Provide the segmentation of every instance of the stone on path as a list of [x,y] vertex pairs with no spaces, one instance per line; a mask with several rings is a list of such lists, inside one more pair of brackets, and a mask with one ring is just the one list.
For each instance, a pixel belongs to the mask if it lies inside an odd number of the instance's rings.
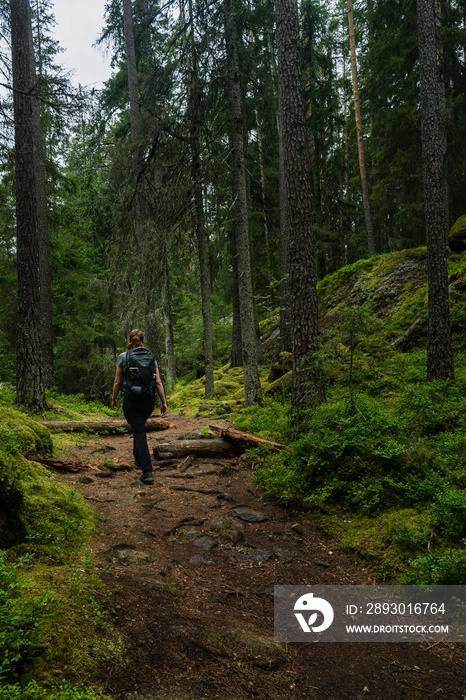
[[241,520],[252,523],[253,522],[263,522],[268,520],[268,516],[262,513],[254,511],[246,507],[239,506],[230,510],[230,515],[238,518]]
[[203,549],[208,551],[212,549],[217,546],[217,544],[213,539],[206,536],[204,536],[194,540],[193,544]]
[[141,551],[126,549],[121,550],[116,550],[116,554],[118,559],[120,563],[126,566],[133,564],[138,564],[146,562],[150,559],[149,555],[146,553]]
[[232,518],[228,517],[217,516],[210,521],[210,529],[219,534],[220,538],[225,541],[232,543],[234,546],[238,546],[244,542],[243,525]]
[[202,554],[197,554],[190,558],[190,564],[197,566],[200,566],[209,564],[213,564],[213,561],[210,560]]

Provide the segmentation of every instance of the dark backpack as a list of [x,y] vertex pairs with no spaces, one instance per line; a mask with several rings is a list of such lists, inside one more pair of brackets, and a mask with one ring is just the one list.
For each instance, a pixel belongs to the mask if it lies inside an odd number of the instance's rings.
[[152,352],[146,348],[142,347],[138,347],[126,352],[124,372],[124,387],[125,395],[132,397],[143,395],[155,395],[156,370],[156,363],[155,358]]

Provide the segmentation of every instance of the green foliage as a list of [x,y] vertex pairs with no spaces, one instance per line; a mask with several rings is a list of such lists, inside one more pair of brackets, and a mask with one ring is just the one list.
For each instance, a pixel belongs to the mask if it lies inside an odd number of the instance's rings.
[[466,490],[446,489],[437,494],[431,510],[432,523],[433,527],[439,531],[439,533],[449,540],[463,540],[466,536]]
[[0,686],[0,700],[105,700],[108,696],[88,688],[72,687],[65,683],[61,683],[58,688],[48,689],[40,686],[34,681],[32,681],[24,687],[19,684],[13,685]]
[[[266,407],[241,413],[235,423],[240,427],[273,440],[291,442],[292,451],[266,454],[261,449],[249,453],[255,467],[255,478],[265,491],[302,508],[315,523],[329,531],[342,545],[356,550],[373,561],[382,580],[464,583],[464,548],[466,533],[466,375],[464,359],[464,306],[466,286],[466,254],[452,256],[449,264],[456,373],[455,381],[426,383],[426,325],[425,248],[357,262],[319,283],[319,296],[324,330],[321,359],[327,382],[327,403],[311,412],[304,434],[297,435],[285,412]],[[401,344],[390,346],[420,317],[421,321]]]
[[265,439],[279,442],[283,442],[289,438],[289,405],[285,406],[273,399],[269,398],[265,398],[262,406],[245,408],[238,416],[236,420],[236,425],[243,430],[257,435]]
[[437,555],[425,554],[417,557],[409,562],[409,568],[401,575],[400,582],[407,585],[463,585],[466,578],[466,556],[465,541],[463,541],[463,545],[461,549],[448,549],[442,553]]
[[44,641],[43,630],[44,620],[53,613],[53,599],[49,592],[45,591],[39,596],[34,596],[29,593],[30,586],[24,574],[27,558],[21,558],[15,563],[8,563],[5,552],[0,551],[0,618],[2,622],[0,629],[0,683],[13,682],[21,676],[26,666],[31,664],[40,644]]
[[[90,551],[77,558],[73,568],[29,564],[30,557],[21,557],[14,561],[12,551],[0,554],[0,614],[2,621],[0,632],[0,698],[23,697],[50,699],[54,698],[91,700],[107,697],[88,687],[81,687],[83,680],[100,661],[111,659],[117,663],[123,663],[123,647],[120,637],[113,629],[105,612],[111,595],[93,571],[92,557]],[[59,666],[66,666],[68,681],[55,686],[55,679],[49,679],[53,687],[48,688],[47,679],[50,669]],[[32,675],[42,680],[41,685],[31,679]],[[89,648],[96,652],[90,657]],[[72,685],[69,681],[76,681],[77,686]]]

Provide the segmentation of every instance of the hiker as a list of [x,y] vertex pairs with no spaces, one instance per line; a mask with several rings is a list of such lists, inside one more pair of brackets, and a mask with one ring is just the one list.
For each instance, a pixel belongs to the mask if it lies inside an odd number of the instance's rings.
[[156,391],[160,398],[162,416],[167,412],[167,404],[163,385],[157,364],[152,353],[144,347],[144,335],[139,329],[135,329],[130,332],[127,350],[118,356],[112,399],[112,407],[116,409],[118,394],[123,386],[123,411],[126,419],[133,429],[133,453],[136,465],[143,471],[140,481],[146,484],[154,483],[151,458],[147,442],[145,423],[155,407]]

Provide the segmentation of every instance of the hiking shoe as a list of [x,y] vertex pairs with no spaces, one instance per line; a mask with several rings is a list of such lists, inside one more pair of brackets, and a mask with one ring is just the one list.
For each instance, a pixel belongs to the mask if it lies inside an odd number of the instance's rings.
[[144,474],[140,477],[140,481],[145,484],[152,484],[154,483],[154,479],[152,473],[149,472]]

